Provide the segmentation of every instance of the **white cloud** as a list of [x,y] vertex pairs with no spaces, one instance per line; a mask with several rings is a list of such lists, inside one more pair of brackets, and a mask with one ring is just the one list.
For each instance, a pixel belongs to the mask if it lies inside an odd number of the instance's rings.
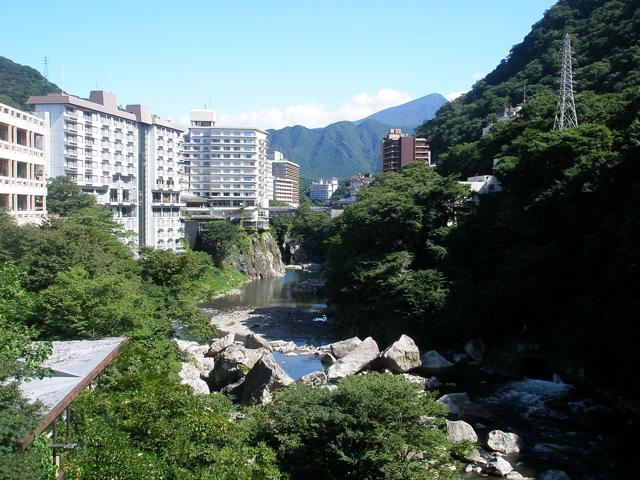
[[461,90],[459,91],[454,91],[449,93],[445,95],[445,97],[448,101],[452,101],[457,98],[466,93],[467,93],[467,90]]
[[[310,128],[321,127],[342,120],[359,120],[380,110],[405,103],[415,98],[411,93],[389,88],[383,88],[372,94],[365,92],[357,94],[334,110],[328,109],[326,105],[313,101],[303,104],[234,113],[218,113],[216,121],[221,125],[244,127],[271,128],[276,129],[299,124]],[[188,114],[172,116],[173,121],[182,125],[188,125]]]

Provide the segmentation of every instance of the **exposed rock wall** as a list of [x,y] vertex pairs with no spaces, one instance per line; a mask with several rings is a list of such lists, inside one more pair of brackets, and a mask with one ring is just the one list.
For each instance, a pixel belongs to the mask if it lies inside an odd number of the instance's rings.
[[276,241],[269,232],[263,232],[261,233],[255,233],[250,235],[248,249],[242,252],[237,261],[237,268],[243,273],[252,278],[277,277],[284,275],[285,271],[285,266],[282,260],[281,253]]

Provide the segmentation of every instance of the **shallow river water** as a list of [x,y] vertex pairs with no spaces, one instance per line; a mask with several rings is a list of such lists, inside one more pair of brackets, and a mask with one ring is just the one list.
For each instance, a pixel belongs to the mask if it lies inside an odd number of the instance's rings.
[[[439,389],[441,393],[467,392],[471,400],[479,408],[462,419],[473,425],[482,441],[491,429],[517,432],[526,444],[520,453],[506,457],[518,472],[533,478],[546,469],[558,469],[567,472],[573,480],[640,479],[640,457],[637,453],[637,435],[630,435],[636,431],[637,419],[625,418],[603,399],[596,399],[574,387],[545,378],[508,379],[488,374],[477,367],[459,366],[443,372],[416,372],[425,376],[436,375],[445,385]],[[221,311],[243,308],[265,309],[283,307],[293,318],[297,315],[319,322],[326,321],[322,314],[327,301],[321,295],[296,293],[294,289],[300,281],[317,278],[319,274],[301,271],[288,271],[284,277],[258,280],[246,284],[241,288],[242,294],[219,299],[207,306]],[[304,374],[323,369],[319,358],[312,355],[288,355],[274,353],[276,360],[295,380]],[[266,338],[293,341],[298,345],[329,343],[338,339],[329,334],[320,337],[316,331],[309,336],[298,331],[294,334],[280,339],[266,333]]]

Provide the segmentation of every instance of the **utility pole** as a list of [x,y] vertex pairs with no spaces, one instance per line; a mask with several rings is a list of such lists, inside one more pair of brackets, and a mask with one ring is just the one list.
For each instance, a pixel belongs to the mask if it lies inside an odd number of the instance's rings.
[[567,128],[574,128],[578,126],[577,116],[575,106],[574,96],[573,79],[570,37],[567,32],[564,39],[560,85],[558,93],[558,103],[555,117],[553,130],[561,130]]

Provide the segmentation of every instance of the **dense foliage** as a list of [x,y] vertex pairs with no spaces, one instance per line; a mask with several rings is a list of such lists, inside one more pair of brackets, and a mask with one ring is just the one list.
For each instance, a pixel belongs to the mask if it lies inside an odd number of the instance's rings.
[[447,254],[446,241],[451,229],[449,224],[464,211],[467,191],[453,179],[442,177],[422,163],[415,163],[398,173],[385,174],[359,194],[358,201],[346,208],[344,212],[334,223],[327,256],[327,279],[331,304],[337,309],[339,323],[346,330],[363,335],[373,335],[383,342],[390,341],[402,332],[421,339],[446,334],[447,330],[438,326],[449,289],[449,284],[442,271],[443,262]]
[[66,217],[77,211],[95,204],[95,197],[89,194],[83,192],[76,182],[69,177],[63,176],[50,178],[47,183],[47,213],[54,214]]
[[0,103],[7,104],[25,110],[31,110],[30,106],[25,103],[30,95],[44,95],[62,91],[54,84],[50,83],[36,70],[30,67],[17,64],[10,60],[0,56]]
[[[495,173],[506,191],[482,198],[475,215],[461,217],[442,245],[447,251],[442,269],[449,292],[440,313],[451,332],[460,332],[459,342],[480,334],[491,340],[495,349],[502,349],[516,341],[525,341],[570,378],[640,394],[640,382],[623,374],[638,365],[636,320],[638,308],[640,237],[640,116],[640,10],[638,2],[618,0],[561,0],[536,24],[521,44],[514,46],[508,58],[464,96],[440,109],[436,118],[420,127],[439,157],[439,174],[464,176]],[[399,319],[412,319],[406,306],[397,307],[418,282],[402,282],[406,257],[382,257],[375,263],[354,271],[348,284],[335,283],[336,296],[363,294],[367,307],[346,313],[347,319],[373,317],[372,328],[385,317],[387,328],[395,328]],[[561,43],[566,31],[572,35],[579,128],[552,132]],[[382,239],[389,235],[388,245],[405,244],[405,232],[416,213],[404,204],[405,211],[378,219],[375,224]],[[522,102],[526,81],[526,99],[520,117],[496,123],[496,111]],[[366,286],[377,282],[383,287],[384,298]],[[356,206],[352,213],[345,212],[343,224],[365,208]],[[332,265],[348,261],[346,246]],[[415,238],[420,242],[430,241],[424,232]],[[482,135],[482,128],[493,124],[487,135]],[[422,310],[414,322],[427,319]],[[380,313],[366,310],[371,302]],[[357,256],[357,240],[350,243]],[[364,207],[370,201],[363,195]]]
[[[420,388],[401,377],[385,374],[371,373],[364,376],[349,377],[341,381],[334,392],[300,385],[296,385],[277,393],[274,403],[256,414],[257,420],[256,433],[277,451],[280,468],[294,479],[324,479],[328,480],[349,479],[444,479],[457,477],[447,467],[452,464],[451,452],[454,448],[441,428],[446,408],[435,401],[431,393],[419,392]],[[462,450],[465,446],[458,445],[455,449]]]

